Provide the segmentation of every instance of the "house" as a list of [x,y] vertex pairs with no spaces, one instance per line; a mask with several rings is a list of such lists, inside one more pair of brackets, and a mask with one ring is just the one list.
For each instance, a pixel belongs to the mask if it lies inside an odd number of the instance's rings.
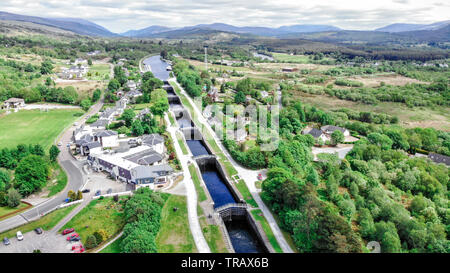
[[282,72],[294,72],[298,71],[298,68],[282,68]]
[[142,120],[146,115],[151,114],[150,110],[148,109],[150,108],[146,108],[144,109],[138,113],[137,118],[138,119]]
[[167,176],[173,172],[173,169],[167,164],[162,165],[152,166],[140,166],[136,167],[131,170],[131,182],[139,186],[147,186],[151,187],[155,185],[165,183],[167,180]]
[[429,158],[434,162],[440,164],[438,163],[442,163],[448,166],[450,166],[450,157],[448,156],[443,155],[430,152],[428,155],[428,159]]
[[148,135],[145,135],[140,138],[140,143],[144,144],[150,147],[157,152],[161,154],[164,152],[164,139],[161,135],[157,134],[152,134]]
[[137,84],[132,80],[129,80],[126,85],[127,85],[127,87],[131,90],[133,90],[137,88]]
[[92,153],[98,153],[102,151],[102,146],[99,142],[93,141],[92,142],[84,143],[80,145],[80,152],[83,156],[87,156],[91,154]]
[[135,102],[137,98],[143,95],[143,93],[137,90],[132,90],[128,92],[127,92],[125,96],[130,100],[130,101]]
[[88,52],[87,55],[90,56],[95,56],[101,53],[99,50],[94,50],[96,51]]
[[329,135],[331,135],[334,131],[338,130],[342,132],[344,136],[349,136],[350,134],[349,130],[348,129],[337,126],[330,125],[326,125],[321,127],[321,131]]
[[105,129],[107,125],[111,122],[111,120],[104,118],[99,118],[99,119],[90,125],[90,127],[98,129]]
[[303,130],[302,134],[307,134],[311,135],[317,140],[321,139],[324,143],[325,142],[330,140],[330,137],[321,130],[319,129],[314,128],[310,129],[307,129]]
[[218,98],[218,93],[219,93],[217,88],[216,87],[212,87],[210,91],[207,94],[208,97],[214,102],[216,102]]
[[3,106],[0,108],[8,110],[9,109],[20,109],[24,107],[25,106],[25,102],[24,99],[20,98],[9,98],[8,100],[4,101]]
[[117,132],[109,130],[103,130],[93,134],[93,137],[94,141],[99,142],[103,148],[114,147],[120,146],[119,145],[118,140],[118,136]]
[[82,64],[87,64],[88,61],[85,59],[81,58],[77,58],[74,62],[75,65]]

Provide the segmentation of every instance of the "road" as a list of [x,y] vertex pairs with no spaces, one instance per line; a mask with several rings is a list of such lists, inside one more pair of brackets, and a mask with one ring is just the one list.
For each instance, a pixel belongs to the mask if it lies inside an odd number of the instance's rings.
[[[18,215],[6,219],[0,222],[0,233],[37,219],[42,215],[49,213],[63,203],[63,201],[67,198],[67,194],[70,190],[77,191],[81,188],[85,181],[85,178],[81,170],[82,168],[82,164],[73,158],[65,145],[70,141],[75,127],[71,125],[55,142],[56,144],[60,141],[64,144],[60,147],[61,151],[58,157],[58,161],[67,174],[68,180],[67,185],[63,191],[54,197]],[[79,125],[84,124],[87,116],[97,113],[103,107],[103,100],[101,100],[91,108],[89,111],[78,120]]]

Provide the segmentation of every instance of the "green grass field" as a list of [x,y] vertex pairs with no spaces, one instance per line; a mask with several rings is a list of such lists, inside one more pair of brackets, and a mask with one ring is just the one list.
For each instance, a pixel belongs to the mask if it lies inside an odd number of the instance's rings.
[[198,198],[198,202],[202,202],[206,200],[207,198],[203,188],[201,185],[201,183],[197,172],[195,166],[191,164],[191,165],[188,166],[190,172],[195,186]]
[[44,216],[38,220],[29,223],[7,231],[0,234],[0,238],[8,237],[9,238],[16,236],[16,232],[20,230],[23,234],[24,233],[31,231],[40,226],[43,230],[48,231],[50,230],[60,221],[76,207],[79,205],[74,205],[60,209],[58,209]]
[[[161,221],[161,227],[156,238],[156,243],[159,253],[194,253],[198,252],[195,245],[194,240],[190,231],[187,213],[186,197],[184,196],[171,195],[167,200],[162,210]],[[173,207],[177,207],[178,211],[173,211]]]
[[252,210],[251,212],[254,217],[256,221],[259,221],[271,244],[274,249],[277,253],[283,253],[283,252],[270,227],[266,219],[262,213],[262,211],[258,209],[259,210]]
[[224,239],[223,235],[219,226],[215,225],[211,225],[207,223],[206,218],[201,207],[199,205],[198,207],[198,212],[199,220],[202,230],[204,236],[212,253],[228,253]]
[[88,79],[91,80],[98,80],[100,81],[105,79],[105,76],[110,74],[110,68],[108,64],[92,64],[94,65],[90,66],[88,73],[91,76],[88,76]]
[[123,215],[121,202],[114,202],[112,198],[106,198],[101,200],[97,199],[92,201],[64,226],[61,230],[68,228],[75,228],[76,232],[79,233],[84,245],[88,236],[101,229],[104,229],[108,234],[108,239],[118,234],[125,224]]
[[79,116],[73,115],[83,113],[79,110],[61,110],[50,110],[47,112],[42,112],[39,110],[23,110],[0,117],[0,148],[11,148],[15,147],[19,144],[39,144],[43,146],[46,151],[48,150],[55,139],[64,129],[76,120]]
[[122,246],[123,235],[116,240],[101,251],[99,252],[102,253],[121,253],[122,251],[121,244]]
[[[25,205],[27,204],[21,203],[20,202],[19,206],[15,207],[16,208],[11,208],[7,206],[0,207],[0,217],[1,217],[10,213],[13,213],[15,211],[17,211],[25,208],[29,206]],[[12,216],[16,214],[17,213],[14,213],[9,216],[1,219],[2,220],[3,220]]]
[[185,143],[180,133],[177,132],[176,134],[177,140],[179,144],[184,155],[187,155],[188,153],[188,151],[185,145]]

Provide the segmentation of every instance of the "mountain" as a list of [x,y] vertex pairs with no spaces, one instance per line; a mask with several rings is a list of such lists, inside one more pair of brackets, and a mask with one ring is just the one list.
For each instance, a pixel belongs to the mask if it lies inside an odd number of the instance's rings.
[[339,28],[334,26],[328,25],[293,25],[289,26],[282,26],[277,29],[286,33],[307,33],[316,32],[333,31],[337,31],[342,30]]
[[143,29],[135,30],[130,30],[126,32],[120,34],[120,35],[128,37],[148,37],[158,33],[174,30],[174,28],[171,28],[163,26],[154,25]]
[[272,37],[292,33],[305,33],[323,31],[336,31],[341,29],[336,27],[327,25],[301,25],[283,26],[278,28],[260,27],[250,27],[248,26],[240,27],[222,23],[215,23],[211,24],[201,24],[179,28],[170,28],[158,26],[151,26],[147,28],[139,30],[132,30],[121,34],[130,37],[163,37],[168,36],[166,32],[175,31],[178,37],[184,32],[191,34],[193,30],[210,30],[243,34]]
[[401,23],[391,24],[387,26],[380,28],[374,30],[376,31],[393,33],[410,31],[429,30],[437,30],[445,27],[449,25],[450,25],[450,20],[446,20],[448,21],[443,21],[430,24],[407,24]]
[[73,32],[77,34],[84,35],[95,36],[112,37],[117,35],[111,32],[105,28],[92,22],[83,19],[73,18],[45,18],[33,16],[29,16],[21,15],[10,13],[0,11],[0,20],[11,21],[29,22],[31,23],[43,25],[61,29],[64,30]]

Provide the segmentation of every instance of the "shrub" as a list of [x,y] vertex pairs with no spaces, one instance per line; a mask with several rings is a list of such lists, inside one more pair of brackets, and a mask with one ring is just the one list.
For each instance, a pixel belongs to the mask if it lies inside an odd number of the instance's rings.
[[96,247],[98,245],[96,237],[93,235],[89,235],[87,238],[85,245],[87,249],[91,249]]

